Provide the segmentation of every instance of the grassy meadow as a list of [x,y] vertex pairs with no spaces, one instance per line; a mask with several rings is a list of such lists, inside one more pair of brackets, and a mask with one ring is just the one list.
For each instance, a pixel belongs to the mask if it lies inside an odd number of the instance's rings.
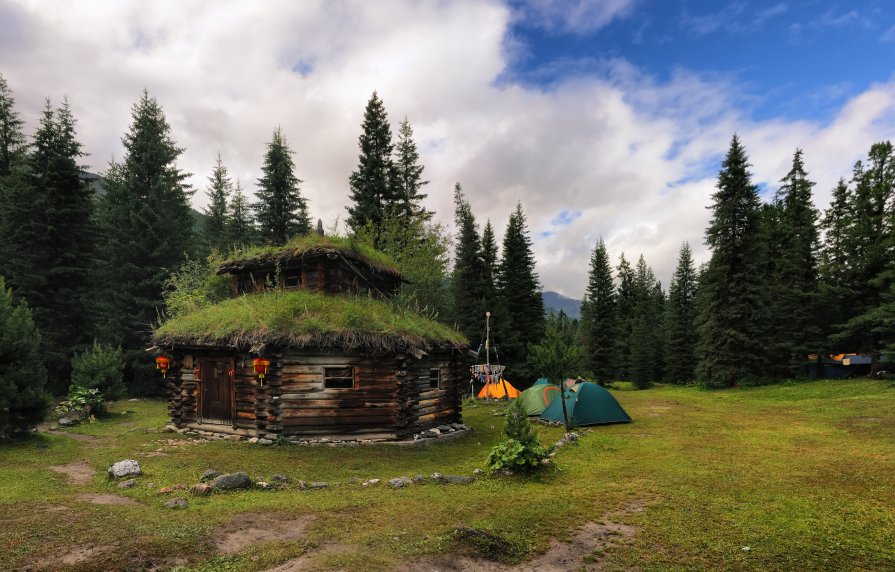
[[[552,539],[567,541],[586,523],[613,522],[633,530],[584,559],[604,570],[895,570],[895,386],[890,382],[859,380],[809,382],[718,391],[669,386],[614,392],[635,423],[584,429],[580,441],[556,452],[556,468],[534,478],[480,477],[471,485],[418,484],[394,491],[384,483],[389,478],[436,472],[469,476],[499,439],[503,421],[498,404],[465,407],[464,420],[474,431],[462,439],[423,446],[326,447],[260,446],[228,441],[198,442],[165,431],[166,404],[153,401],[116,403],[109,418],[68,430],[43,431],[26,440],[0,445],[0,570],[267,570],[301,556],[303,569],[390,570],[452,555],[481,556],[481,546],[458,539],[457,528],[481,528],[505,541],[492,557],[513,565],[536,557],[549,548]],[[158,495],[158,488],[193,484],[208,467],[225,472],[245,470],[254,478],[282,473],[292,481],[282,490],[254,490],[195,497],[184,491]],[[300,535],[281,535],[223,554],[217,541],[237,522],[269,514],[277,521],[305,523]],[[110,463],[126,458],[139,459],[144,472],[135,488],[120,490],[104,473]],[[53,468],[80,463],[86,483],[77,485]],[[543,443],[553,443],[562,435],[559,428],[538,426]],[[163,503],[175,495],[190,499],[187,509],[168,509]],[[300,490],[297,480],[329,482],[324,490]],[[356,480],[382,478],[381,485],[364,488]],[[95,504],[113,494],[129,504]]]

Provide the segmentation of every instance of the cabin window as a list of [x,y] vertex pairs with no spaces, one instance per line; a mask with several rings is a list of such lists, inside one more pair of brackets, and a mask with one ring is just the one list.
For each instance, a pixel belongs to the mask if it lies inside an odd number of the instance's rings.
[[430,369],[429,374],[429,385],[431,389],[443,389],[442,377],[440,369]]
[[292,271],[289,271],[284,274],[284,289],[296,289],[301,287],[302,283],[301,278],[301,274],[300,270],[296,270]]
[[355,381],[354,376],[354,369],[351,365],[346,367],[324,367],[324,387],[328,389],[353,389]]

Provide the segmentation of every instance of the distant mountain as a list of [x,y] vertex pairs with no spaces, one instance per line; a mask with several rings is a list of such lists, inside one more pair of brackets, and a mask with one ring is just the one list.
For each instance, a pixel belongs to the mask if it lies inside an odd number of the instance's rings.
[[552,291],[543,291],[542,296],[544,304],[546,310],[558,313],[561,309],[567,315],[573,318],[580,318],[580,314],[581,300],[573,299]]

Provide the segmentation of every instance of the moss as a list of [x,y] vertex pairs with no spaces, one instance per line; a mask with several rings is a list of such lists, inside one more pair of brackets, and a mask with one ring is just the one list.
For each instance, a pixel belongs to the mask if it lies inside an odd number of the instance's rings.
[[311,234],[293,238],[285,246],[257,246],[233,251],[228,259],[218,266],[218,273],[230,272],[246,268],[265,267],[304,256],[334,253],[363,262],[375,270],[393,275],[401,276],[396,264],[390,256],[352,238]]
[[175,317],[161,324],[154,333],[154,342],[160,345],[188,345],[254,348],[264,345],[339,347],[347,349],[386,350],[423,350],[435,347],[463,347],[468,343],[462,335],[446,326],[410,311],[385,302],[368,298],[323,294],[304,290],[290,291],[279,290],[242,296]]

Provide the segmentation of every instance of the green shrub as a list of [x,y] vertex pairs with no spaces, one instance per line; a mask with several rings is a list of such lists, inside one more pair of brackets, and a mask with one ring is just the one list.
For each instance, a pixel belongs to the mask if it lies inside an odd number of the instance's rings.
[[538,440],[533,428],[524,410],[520,399],[514,399],[508,408],[504,430],[507,439],[493,447],[487,459],[488,468],[492,472],[507,470],[523,473],[530,473],[540,469],[547,452]]
[[61,402],[57,407],[56,411],[62,414],[75,412],[82,421],[90,419],[98,415],[104,415],[108,412],[106,402],[100,390],[93,388],[87,388],[76,385],[72,385],[69,390],[67,400]]
[[121,349],[94,343],[92,347],[77,355],[72,360],[72,388],[77,387],[91,389],[96,389],[109,400],[117,400],[123,398],[126,394],[126,387],[123,380],[123,370],[124,366],[123,353]]
[[33,322],[31,312],[24,301],[14,302],[11,289],[7,288],[4,279],[0,276],[0,439],[5,439],[16,433],[23,432],[36,425],[45,418],[49,403],[45,390],[47,375],[40,349],[40,336]]

